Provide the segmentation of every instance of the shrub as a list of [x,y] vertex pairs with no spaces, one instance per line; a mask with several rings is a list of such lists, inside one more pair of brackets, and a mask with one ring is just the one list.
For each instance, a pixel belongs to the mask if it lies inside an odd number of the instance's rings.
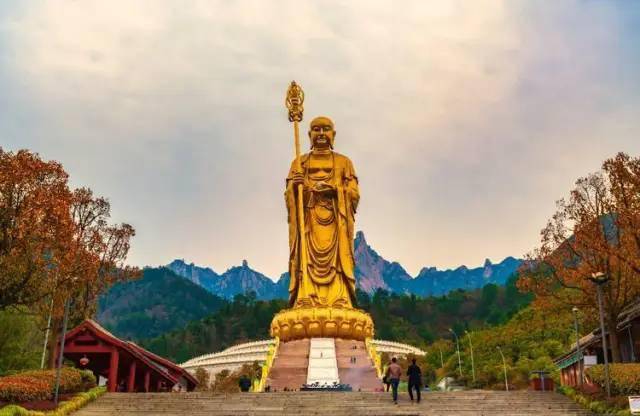
[[56,410],[44,412],[34,411],[28,410],[16,405],[12,405],[6,406],[0,409],[0,416],[67,416],[85,406],[107,391],[105,387],[94,387],[94,388],[86,392],[78,394],[69,400],[62,402]]
[[86,369],[80,371],[81,378],[82,384],[82,390],[85,391],[89,390],[97,386],[97,381],[95,376],[91,370]]
[[29,412],[28,410],[16,405],[10,405],[4,407],[0,409],[0,416],[29,416]]
[[19,375],[0,378],[0,401],[15,403],[31,401],[48,400],[51,396],[51,388],[48,382],[45,381]]
[[[85,406],[96,399],[106,391],[106,387],[96,387],[87,392],[81,393],[71,399],[71,400],[63,402],[57,409],[51,412],[46,413],[47,416],[67,416]],[[31,414],[28,416],[36,416]]]
[[[612,394],[617,395],[623,395],[623,396],[640,394],[640,364],[634,363],[623,363],[609,364],[611,390]],[[586,374],[593,382],[601,386],[605,385],[604,365],[597,365],[587,369]]]
[[[60,393],[72,393],[81,392],[83,385],[83,381],[81,371],[77,369],[68,367],[61,368],[60,377]],[[52,370],[42,370],[28,371],[20,374],[20,376],[31,377],[32,379],[46,381],[50,386],[51,393],[54,393],[56,377],[56,369]]]
[[[0,401],[4,401],[12,403],[46,400],[50,399],[54,393],[56,376],[56,370],[35,370],[25,372],[10,376],[0,378]],[[87,370],[83,371],[73,368],[65,368],[61,369],[60,382],[60,393],[76,393],[91,388],[95,386],[95,378],[91,372]]]

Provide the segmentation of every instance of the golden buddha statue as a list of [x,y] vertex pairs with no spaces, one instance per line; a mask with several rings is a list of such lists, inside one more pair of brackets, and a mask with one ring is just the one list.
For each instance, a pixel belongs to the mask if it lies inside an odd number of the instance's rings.
[[[272,322],[271,333],[283,340],[319,336],[342,337],[362,340],[373,335],[373,323],[369,315],[355,308],[355,266],[353,240],[355,215],[359,200],[358,182],[352,162],[345,156],[333,151],[336,132],[332,121],[326,117],[318,117],[311,121],[309,133],[311,151],[294,160],[286,180],[285,198],[288,214],[290,255],[289,260],[290,283],[289,288],[289,303],[291,308],[278,313]],[[298,200],[298,191],[302,190],[302,201]]]
[[[289,262],[289,270],[291,278],[289,288],[289,300],[290,306],[352,307],[355,303],[355,285],[353,244],[354,230],[354,218],[359,199],[358,181],[351,161],[345,156],[333,151],[335,132],[333,123],[328,117],[317,117],[311,123],[309,134],[312,150],[300,157],[301,170],[297,170],[295,160],[292,164],[286,183],[285,198],[288,212],[290,257]],[[298,240],[299,226],[296,200],[297,186],[303,184],[304,220],[307,246],[302,248]],[[308,262],[306,274],[301,272],[300,249],[306,249]]]

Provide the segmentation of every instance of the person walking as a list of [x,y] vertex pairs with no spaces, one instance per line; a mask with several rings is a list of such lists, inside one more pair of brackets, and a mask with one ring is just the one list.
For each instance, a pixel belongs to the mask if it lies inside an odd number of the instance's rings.
[[387,380],[391,385],[392,389],[392,393],[394,404],[397,404],[398,396],[398,388],[402,371],[402,369],[398,363],[396,357],[393,357],[391,362],[387,369],[387,375],[386,373]]
[[416,358],[412,359],[412,364],[408,368],[407,372],[408,380],[408,388],[409,396],[412,402],[414,401],[413,392],[414,387],[417,394],[417,403],[420,403],[421,399],[422,376],[420,367],[416,363]]
[[245,374],[243,374],[239,379],[238,383],[239,389],[240,387],[241,392],[247,392],[250,390],[252,383],[250,378]]
[[383,383],[386,387],[386,392],[389,392],[390,386],[390,382],[387,374],[385,374],[382,380]]

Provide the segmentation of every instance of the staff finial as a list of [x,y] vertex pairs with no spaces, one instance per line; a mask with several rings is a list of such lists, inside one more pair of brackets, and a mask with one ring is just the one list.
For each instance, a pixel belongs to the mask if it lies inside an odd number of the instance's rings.
[[285,104],[288,110],[288,117],[290,122],[298,121],[297,122],[302,121],[304,108],[303,106],[304,98],[304,93],[301,87],[294,81],[292,81],[287,91],[285,102]]

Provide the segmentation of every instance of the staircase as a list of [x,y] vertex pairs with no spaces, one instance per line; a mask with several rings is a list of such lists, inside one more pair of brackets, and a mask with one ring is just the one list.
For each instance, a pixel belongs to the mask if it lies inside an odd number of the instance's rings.
[[309,355],[310,343],[309,339],[303,339],[301,340],[294,340],[280,343],[276,354],[274,363],[269,373],[265,386],[269,386],[271,391],[298,390],[303,384],[307,382],[307,376],[309,361]]
[[333,338],[312,338],[310,341],[309,360],[307,378],[306,384],[318,383],[322,385],[326,384],[330,385],[340,383],[336,358],[336,346]]
[[392,405],[390,393],[336,392],[235,393],[231,394],[193,393],[108,393],[72,415],[76,416],[138,416],[142,415],[185,416],[251,415],[260,416],[327,415],[336,416],[420,415],[429,416],[562,416],[567,415],[584,416],[592,415],[564,396],[555,393],[522,391],[509,392],[495,391],[467,391],[463,392],[440,392],[424,393],[421,404],[412,404],[405,393],[400,394],[399,405]]
[[[349,384],[354,391],[382,391],[383,387],[381,380],[377,376],[376,369],[366,349],[365,343],[362,341],[336,339],[335,344],[339,377],[341,383]],[[355,358],[355,362],[352,362],[351,358]]]

